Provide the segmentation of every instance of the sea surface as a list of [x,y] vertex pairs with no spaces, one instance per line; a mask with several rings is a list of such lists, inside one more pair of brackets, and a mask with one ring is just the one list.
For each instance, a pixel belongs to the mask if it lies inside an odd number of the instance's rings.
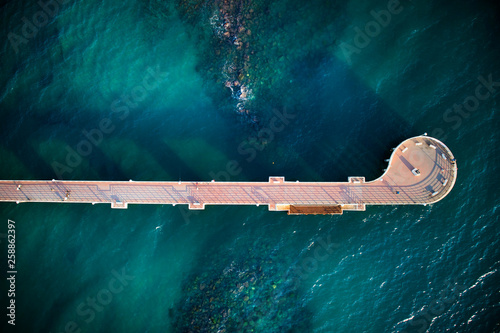
[[7,220],[16,222],[16,327],[7,323],[8,281],[1,283],[1,332],[500,332],[500,263],[499,178],[500,5],[493,1],[432,1],[220,0],[132,1],[93,0],[27,1],[3,1],[0,10],[0,179],[130,180],[215,180],[266,181],[270,175],[303,181],[346,181],[348,176],[379,177],[392,148],[406,138],[426,133],[443,141],[457,158],[458,180],[447,198],[430,206],[372,206],[364,212],[347,212],[340,216],[290,216],[261,207],[209,206],[203,212],[190,212],[183,206],[133,205],[126,210],[112,210],[108,205],[0,203],[1,276],[7,277]]

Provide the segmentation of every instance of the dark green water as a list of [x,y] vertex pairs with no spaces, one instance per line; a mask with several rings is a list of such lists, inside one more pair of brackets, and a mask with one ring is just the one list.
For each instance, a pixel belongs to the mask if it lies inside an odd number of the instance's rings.
[[[362,1],[227,1],[95,1],[68,1],[47,7],[45,15],[36,1],[8,1],[0,7],[2,39],[0,73],[0,179],[172,180],[265,180],[272,174],[291,180],[342,181],[359,174],[373,180],[381,174],[389,149],[406,138],[426,132],[444,141],[456,156],[459,168],[457,185],[445,200],[427,207],[369,207],[366,212],[350,212],[335,217],[307,216],[291,217],[259,207],[211,207],[195,214],[180,206],[133,206],[124,212],[104,205],[0,204],[2,271],[7,272],[7,219],[16,221],[16,327],[7,324],[7,279],[2,285],[2,332],[500,332],[499,255],[499,134],[500,48],[498,43],[500,7],[486,1]],[[278,130],[271,130],[276,116],[284,120]],[[226,166],[236,160],[237,168]]]

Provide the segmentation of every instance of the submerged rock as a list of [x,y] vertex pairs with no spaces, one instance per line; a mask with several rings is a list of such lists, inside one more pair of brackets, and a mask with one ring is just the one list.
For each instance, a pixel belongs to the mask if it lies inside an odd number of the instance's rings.
[[262,249],[256,250],[248,250],[237,259],[230,262],[218,262],[208,270],[191,276],[184,281],[183,288],[184,295],[182,299],[177,305],[174,312],[173,327],[175,332],[293,332],[307,332],[310,325],[310,313],[303,307],[297,289],[299,276],[292,276],[284,277],[283,271],[287,270],[286,266],[281,267],[278,260],[274,260],[267,250]]

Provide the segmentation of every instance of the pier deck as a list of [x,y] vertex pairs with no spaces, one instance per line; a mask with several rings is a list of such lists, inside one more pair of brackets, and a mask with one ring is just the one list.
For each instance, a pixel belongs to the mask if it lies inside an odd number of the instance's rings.
[[[271,211],[286,211],[290,214],[340,214],[346,210],[365,210],[366,205],[424,205],[434,203],[445,197],[453,187],[457,176],[457,166],[451,151],[439,140],[425,136],[419,136],[404,141],[394,149],[385,172],[382,176],[375,180],[366,182],[364,177],[349,177],[348,182],[311,182],[285,181],[284,177],[270,177],[268,182],[187,182],[97,181],[26,181],[12,180],[0,181],[0,202],[14,202],[18,203],[37,202],[66,203],[110,203],[112,208],[127,208],[129,204],[186,204],[191,209],[202,210],[208,205],[267,205]],[[418,176],[411,172],[418,168]]]

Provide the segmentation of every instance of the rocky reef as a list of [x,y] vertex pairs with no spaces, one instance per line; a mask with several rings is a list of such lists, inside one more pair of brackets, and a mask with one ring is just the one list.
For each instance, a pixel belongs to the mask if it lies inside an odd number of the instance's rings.
[[309,332],[311,315],[301,304],[297,280],[300,278],[292,273],[283,274],[288,270],[272,253],[266,253],[264,246],[256,244],[255,249],[263,249],[264,253],[256,254],[256,250],[249,250],[247,254],[234,259],[228,258],[215,259],[210,268],[193,275],[186,279],[183,285],[183,297],[171,314],[175,332]]
[[204,55],[204,61],[200,64],[200,68],[207,75],[216,81],[218,87],[228,89],[232,98],[232,110],[238,114],[246,121],[252,124],[258,124],[259,120],[256,113],[252,111],[251,101],[254,97],[252,77],[249,72],[251,58],[254,53],[251,47],[252,41],[252,18],[255,11],[253,7],[255,5],[249,0],[217,0],[213,1],[179,1],[178,9],[184,19],[189,22],[199,24],[199,19],[211,26],[211,34],[209,43],[210,47]]
[[[317,77],[321,77],[321,64],[332,55],[335,49],[336,37],[345,24],[341,18],[342,7],[337,3],[318,0],[305,1],[235,0],[177,0],[176,9],[182,20],[190,24],[196,32],[200,45],[199,63],[197,69],[207,80],[207,91],[222,112],[237,114],[241,120],[257,131],[268,123],[275,109],[300,106],[315,91],[308,91],[301,82],[305,80],[317,81]],[[324,11],[315,10],[319,5]]]

